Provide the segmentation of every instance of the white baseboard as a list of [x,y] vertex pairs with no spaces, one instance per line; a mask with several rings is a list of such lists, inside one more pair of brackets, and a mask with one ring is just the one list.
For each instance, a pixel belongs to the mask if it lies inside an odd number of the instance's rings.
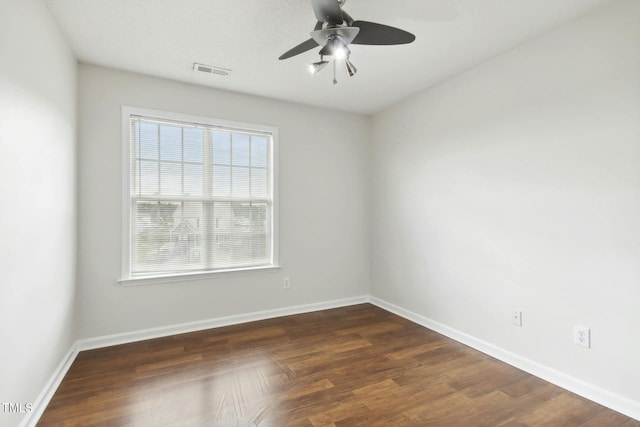
[[630,417],[640,421],[640,403],[578,379],[501,348],[438,322],[398,306],[376,297],[370,296],[370,302],[379,307],[471,347],[475,349],[565,389]]
[[364,296],[328,301],[249,313],[161,327],[104,336],[79,340],[73,344],[51,377],[34,403],[33,410],[26,415],[19,427],[34,427],[37,423],[76,357],[80,351],[94,349],[173,335],[245,323],[255,321],[342,307],[369,302],[369,296]]
[[33,404],[32,410],[25,416],[19,426],[22,427],[34,427],[43,413],[46,407],[53,396],[76,357],[78,352],[75,342],[64,357]]
[[204,320],[135,331],[80,340],[76,342],[79,351],[87,350],[122,344],[179,334],[233,325],[285,316],[353,305],[369,302],[369,296],[356,297],[295,306],[249,313]]

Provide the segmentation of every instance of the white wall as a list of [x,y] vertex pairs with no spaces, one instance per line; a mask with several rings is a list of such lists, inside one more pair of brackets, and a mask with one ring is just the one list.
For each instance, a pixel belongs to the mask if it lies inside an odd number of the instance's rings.
[[[0,403],[33,403],[73,342],[73,307],[75,276],[76,205],[75,201],[76,61],[42,2],[31,0],[5,0],[0,3],[0,223],[0,269],[3,275],[0,288]],[[0,407],[0,425],[17,425],[24,414],[10,414]]]
[[[375,115],[373,126],[372,181],[372,295],[572,377],[640,403],[640,341],[637,329],[640,322],[640,75],[640,1],[618,0]],[[587,349],[571,344],[574,324],[591,327],[593,348]],[[511,309],[523,310],[523,328],[510,325]]]
[[[217,90],[83,64],[79,68],[79,261],[78,293],[79,339],[272,309],[366,295],[369,283],[368,218],[369,119],[363,116],[320,109]],[[282,271],[222,276],[214,279],[148,286],[124,287],[115,282],[120,273],[121,245],[121,105],[128,105],[229,120],[277,126],[279,130],[280,262]],[[282,290],[283,276],[291,277],[291,290]]]

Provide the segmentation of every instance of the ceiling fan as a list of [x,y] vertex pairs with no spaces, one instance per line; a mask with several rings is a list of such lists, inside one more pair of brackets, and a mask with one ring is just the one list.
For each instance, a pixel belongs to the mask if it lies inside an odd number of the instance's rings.
[[352,76],[358,71],[350,60],[350,51],[348,46],[352,44],[371,45],[391,45],[412,43],[416,37],[409,32],[393,27],[372,22],[355,20],[342,8],[347,0],[311,0],[314,13],[317,20],[314,30],[310,33],[311,38],[294,47],[283,54],[278,58],[282,60],[287,59],[317,47],[322,46],[319,52],[320,61],[308,65],[311,73],[315,74],[325,67],[331,61],[325,61],[324,57],[331,57],[333,64],[334,75],[333,84],[338,83],[335,76],[336,60],[344,60],[348,75]]

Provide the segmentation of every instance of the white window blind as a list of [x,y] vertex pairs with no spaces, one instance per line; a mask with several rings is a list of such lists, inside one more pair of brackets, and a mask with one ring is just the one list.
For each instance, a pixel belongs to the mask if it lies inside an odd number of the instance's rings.
[[129,278],[174,275],[269,266],[274,265],[273,132],[248,128],[247,129],[131,114],[129,118]]

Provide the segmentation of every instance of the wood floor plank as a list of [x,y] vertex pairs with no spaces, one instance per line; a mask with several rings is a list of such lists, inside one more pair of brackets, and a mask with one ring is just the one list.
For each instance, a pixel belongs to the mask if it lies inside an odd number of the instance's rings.
[[418,325],[369,304],[353,306],[267,320],[81,352],[75,360],[39,421],[38,426],[153,426],[264,427],[451,426],[613,426],[640,427],[639,422],[589,401]]

